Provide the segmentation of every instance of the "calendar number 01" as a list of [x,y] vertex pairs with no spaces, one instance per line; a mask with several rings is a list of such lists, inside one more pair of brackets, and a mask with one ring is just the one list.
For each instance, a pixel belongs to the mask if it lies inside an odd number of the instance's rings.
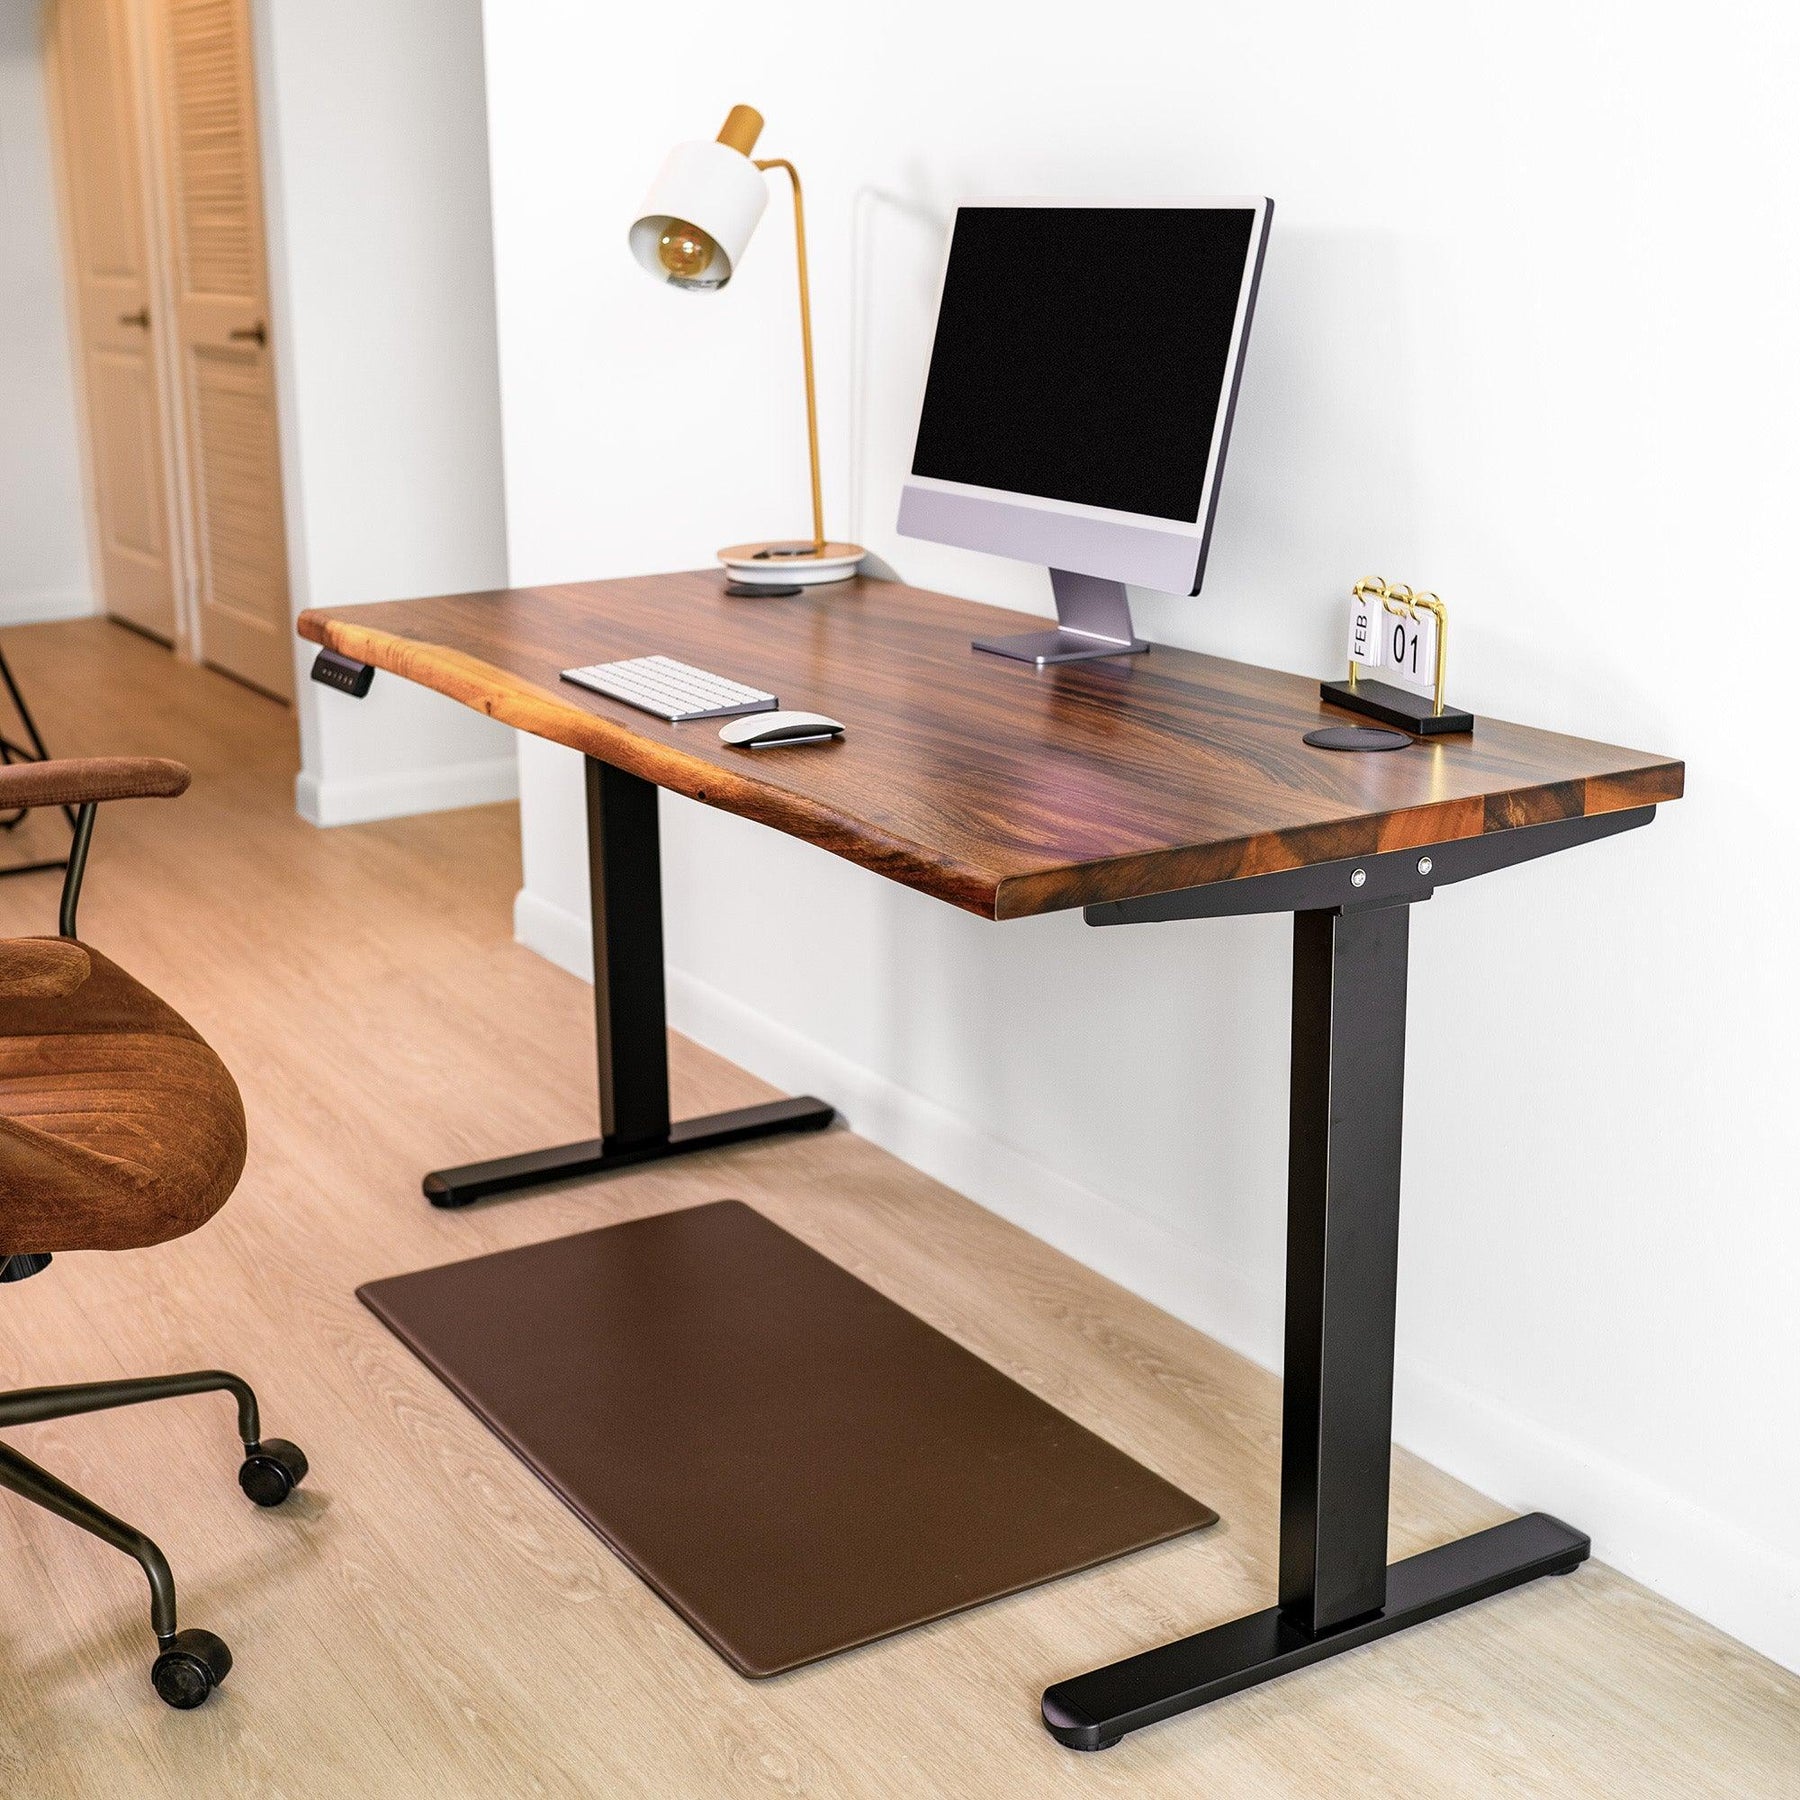
[[1406,620],[1395,620],[1391,636],[1389,662],[1397,670],[1414,679],[1420,678],[1420,633],[1416,625],[1409,626]]

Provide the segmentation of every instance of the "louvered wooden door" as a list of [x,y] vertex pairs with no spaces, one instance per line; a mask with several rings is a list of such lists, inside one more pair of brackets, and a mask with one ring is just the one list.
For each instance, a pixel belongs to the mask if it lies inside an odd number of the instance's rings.
[[293,667],[274,381],[268,346],[268,308],[247,0],[152,0],[161,74],[180,379],[187,444],[188,499],[193,525],[201,644],[206,661],[274,694],[291,698]]
[[99,581],[108,613],[168,641],[176,636],[176,563],[169,496],[166,400],[156,354],[142,128],[127,0],[58,0],[47,20],[58,78],[56,87],[70,228],[69,260],[76,296],[78,349],[86,409]]

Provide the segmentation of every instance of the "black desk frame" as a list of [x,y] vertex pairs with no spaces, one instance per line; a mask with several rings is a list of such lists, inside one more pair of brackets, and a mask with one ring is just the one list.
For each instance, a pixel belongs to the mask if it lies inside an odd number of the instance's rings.
[[[1086,922],[1103,927],[1292,911],[1295,921],[1278,1602],[1272,1607],[1051,1686],[1042,1697],[1043,1723],[1060,1742],[1085,1751],[1110,1747],[1127,1733],[1547,1575],[1572,1572],[1590,1555],[1588,1537],[1538,1512],[1388,1565],[1387,1542],[1410,907],[1441,886],[1644,826],[1655,806],[1566,818],[1432,846],[1377,854],[1085,908]],[[586,766],[601,1135],[594,1139],[428,1174],[423,1189],[434,1205],[450,1206],[778,1133],[825,1129],[835,1111],[809,1095],[674,1123],[669,1112],[657,787],[589,757]]]
[[680,1121],[670,1119],[657,786],[590,757],[586,761],[586,801],[593,941],[595,1015],[600,1137],[430,1173],[423,1180],[424,1195],[437,1207],[458,1207],[481,1199],[786,1132],[823,1130],[835,1120],[834,1108],[807,1095]]
[[1052,1686],[1042,1696],[1043,1721],[1069,1747],[1097,1751],[1138,1729],[1547,1575],[1571,1572],[1589,1556],[1589,1538],[1548,1515],[1536,1512],[1388,1566],[1387,1543],[1410,907],[1440,886],[1648,824],[1654,806],[1602,815],[1562,819],[1426,848],[1390,852],[1084,909],[1090,925],[1119,925],[1292,911],[1295,917],[1290,1104],[1289,1179],[1278,1604]]

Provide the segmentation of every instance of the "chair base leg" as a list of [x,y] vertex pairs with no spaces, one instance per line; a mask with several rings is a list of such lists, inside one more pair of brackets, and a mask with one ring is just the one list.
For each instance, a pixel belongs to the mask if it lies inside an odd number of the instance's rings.
[[[223,1641],[208,1631],[178,1628],[175,1587],[167,1559],[152,1539],[7,1445],[0,1443],[0,1486],[136,1559],[150,1586],[151,1621],[159,1652],[151,1671],[153,1686],[168,1705],[185,1710],[201,1704],[232,1668],[231,1653]],[[261,1507],[282,1504],[307,1473],[307,1461],[297,1447],[281,1439],[261,1440],[256,1396],[242,1379],[223,1371],[210,1371],[21,1390],[0,1394],[0,1426],[34,1423],[204,1392],[226,1391],[237,1400],[239,1435],[246,1451],[238,1480],[245,1493]]]
[[81,1414],[216,1391],[230,1392],[238,1404],[239,1434],[247,1452],[256,1449],[260,1435],[259,1412],[254,1392],[241,1378],[220,1369],[186,1373],[53,1386],[0,1392],[0,1428],[71,1417]]
[[133,1557],[144,1571],[151,1590],[151,1620],[160,1648],[166,1649],[177,1634],[176,1596],[172,1574],[161,1550],[147,1535],[109,1512],[9,1446],[0,1443],[0,1485]]

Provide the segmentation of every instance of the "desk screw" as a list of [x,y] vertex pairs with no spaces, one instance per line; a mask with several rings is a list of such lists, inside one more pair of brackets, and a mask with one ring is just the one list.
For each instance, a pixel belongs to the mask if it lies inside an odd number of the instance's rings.
[[1432,873],[1434,865],[1431,856],[1422,856],[1419,860],[1417,866],[1418,873],[1422,876],[1427,876]]
[[1365,885],[1367,878],[1366,870],[1362,868],[1353,869],[1350,877],[1351,885],[1359,889]]

